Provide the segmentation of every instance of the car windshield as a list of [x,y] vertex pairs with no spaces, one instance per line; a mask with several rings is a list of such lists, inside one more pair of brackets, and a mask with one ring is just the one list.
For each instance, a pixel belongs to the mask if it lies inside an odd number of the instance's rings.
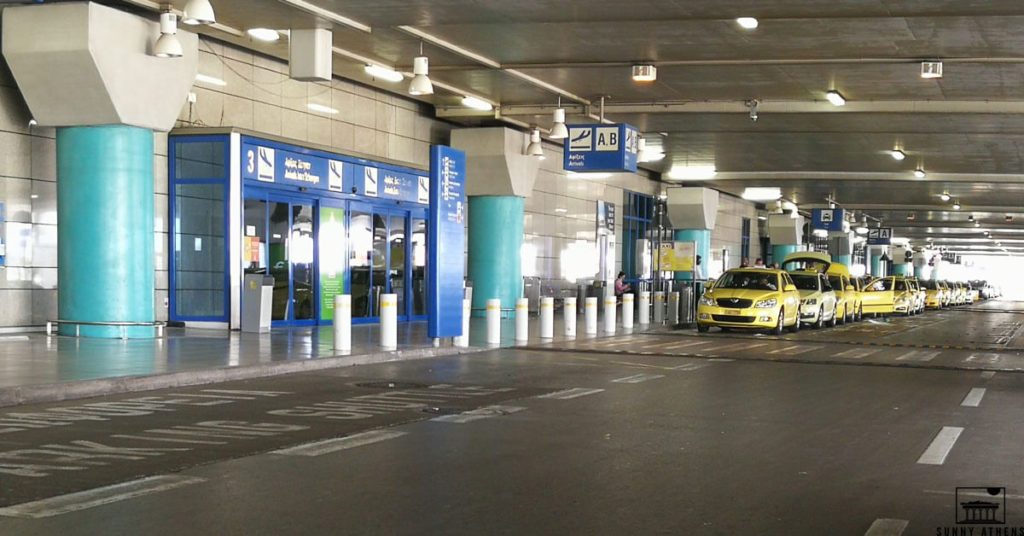
[[833,289],[839,291],[845,290],[845,286],[842,283],[841,277],[837,276],[829,276],[828,279]]
[[815,291],[819,290],[819,281],[817,275],[789,274],[798,290],[810,290]]
[[742,272],[726,272],[715,284],[715,288],[720,289],[724,288],[735,289],[770,290],[778,290],[778,276],[773,273]]
[[875,292],[892,291],[892,278],[885,278],[876,280],[870,283],[864,290],[868,292]]
[[923,288],[927,290],[938,290],[938,284],[936,281],[932,280],[926,280],[921,283]]
[[904,291],[908,289],[907,282],[904,280],[897,280],[896,283],[895,289],[898,291]]

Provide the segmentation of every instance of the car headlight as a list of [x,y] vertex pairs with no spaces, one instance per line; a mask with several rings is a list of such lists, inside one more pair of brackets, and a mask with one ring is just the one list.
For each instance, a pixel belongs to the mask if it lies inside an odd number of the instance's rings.
[[778,302],[776,298],[771,298],[773,299],[768,299],[759,301],[754,304],[754,308],[772,308],[776,306]]
[[716,301],[712,298],[707,296],[702,296],[699,300],[699,305],[714,306]]
[[816,305],[817,303],[817,299],[815,298],[811,298],[803,300],[802,299],[802,304],[807,305]]

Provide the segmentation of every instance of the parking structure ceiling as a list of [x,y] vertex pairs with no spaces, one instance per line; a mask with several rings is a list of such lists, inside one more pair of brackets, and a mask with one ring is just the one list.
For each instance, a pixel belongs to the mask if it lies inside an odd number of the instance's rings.
[[[332,28],[335,75],[404,95],[409,79],[396,84],[372,78],[362,70],[368,61],[409,73],[422,45],[436,94],[416,98],[435,107],[438,117],[466,126],[500,124],[548,129],[559,97],[571,123],[593,122],[601,117],[641,128],[650,153],[664,152],[664,158],[642,164],[670,184],[707,185],[739,196],[746,187],[776,186],[803,210],[828,206],[827,199],[894,230],[917,246],[928,242],[961,252],[1024,253],[1024,10],[1020,0],[656,0],[567,2],[559,0],[212,0],[219,25],[188,28],[269,56],[288,59],[287,29]],[[711,180],[674,182],[667,171],[710,164],[718,171]],[[638,63],[657,66],[655,83],[632,82],[630,68]],[[160,4],[147,0],[106,0],[108,4],[155,14]],[[252,40],[244,30],[259,27],[284,31],[276,44]],[[491,112],[471,111],[460,104],[463,95],[479,96],[497,105]],[[942,78],[921,78],[921,61],[942,61]],[[848,103],[837,107],[825,100],[828,90],[839,91]],[[760,24],[753,30],[739,26],[737,17],[755,17]],[[891,157],[894,148],[907,154],[901,162]],[[751,119],[751,105],[756,101],[757,121]],[[174,8],[183,9],[186,0],[174,0]]]

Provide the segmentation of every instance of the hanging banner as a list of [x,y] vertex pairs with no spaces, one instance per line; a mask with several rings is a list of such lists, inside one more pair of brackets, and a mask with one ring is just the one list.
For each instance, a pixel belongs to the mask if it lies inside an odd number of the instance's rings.
[[467,207],[465,192],[466,157],[464,152],[447,146],[436,145],[431,147],[429,190],[429,209],[427,286],[428,336],[432,338],[454,337],[462,335],[462,311],[465,245],[465,214]]

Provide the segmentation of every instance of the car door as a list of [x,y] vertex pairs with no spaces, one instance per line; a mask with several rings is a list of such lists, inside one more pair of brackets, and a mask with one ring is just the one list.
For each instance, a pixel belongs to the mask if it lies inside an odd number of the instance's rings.
[[800,296],[799,291],[795,290],[795,285],[791,278],[785,273],[781,274],[783,285],[783,299],[787,311],[791,311],[793,316],[798,318],[800,313],[799,312]]

